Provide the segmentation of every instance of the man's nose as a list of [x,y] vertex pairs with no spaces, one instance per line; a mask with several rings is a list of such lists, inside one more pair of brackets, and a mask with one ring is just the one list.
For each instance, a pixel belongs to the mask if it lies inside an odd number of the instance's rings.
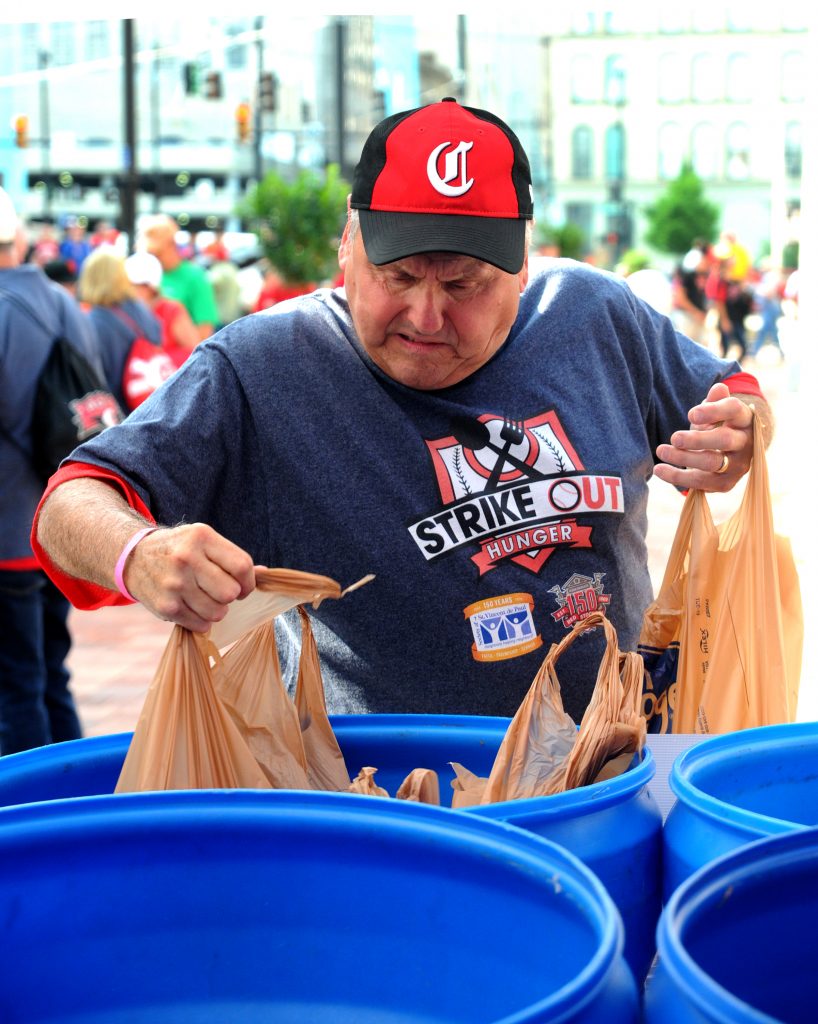
[[447,298],[444,290],[437,285],[420,284],[411,289],[407,309],[410,321],[419,334],[432,335],[441,330],[445,321],[445,309]]

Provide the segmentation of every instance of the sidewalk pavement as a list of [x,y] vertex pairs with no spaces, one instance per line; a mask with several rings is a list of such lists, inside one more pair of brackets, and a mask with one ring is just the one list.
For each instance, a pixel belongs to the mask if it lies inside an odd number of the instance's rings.
[[[804,658],[798,720],[818,719],[818,631],[810,626],[816,622],[816,601],[813,596],[816,562],[809,509],[813,508],[813,490],[803,458],[807,438],[814,435],[814,427],[806,432],[808,423],[815,420],[814,410],[807,407],[814,397],[799,389],[798,353],[788,351],[788,360],[781,364],[774,349],[764,348],[756,361],[748,360],[745,369],[757,375],[776,415],[776,435],[767,455],[776,531],[791,538],[800,576],[806,628]],[[147,691],[172,628],[138,605],[90,612],[72,611],[70,624],[75,642],[68,661],[73,677],[72,685],[86,736],[134,730]],[[649,563],[655,589],[660,584],[683,502],[676,490],[653,479],[649,504]],[[710,495],[710,503],[715,521],[724,521],[738,506],[742,490],[741,485],[728,495]]]

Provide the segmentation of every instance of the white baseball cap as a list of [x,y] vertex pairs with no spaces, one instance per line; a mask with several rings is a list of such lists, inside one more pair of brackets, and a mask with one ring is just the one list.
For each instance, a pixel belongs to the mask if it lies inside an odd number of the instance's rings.
[[158,291],[163,275],[163,268],[157,257],[145,251],[137,251],[125,260],[125,271],[131,283],[138,285],[142,284],[151,286]]

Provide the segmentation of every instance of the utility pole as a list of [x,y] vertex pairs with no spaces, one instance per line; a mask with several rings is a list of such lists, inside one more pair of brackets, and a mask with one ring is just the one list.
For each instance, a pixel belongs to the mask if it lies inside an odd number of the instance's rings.
[[154,39],[154,49],[151,62],[151,79],[150,100],[152,156],[154,185],[153,206],[153,213],[159,213],[161,204],[162,184],[161,160],[160,85],[160,42],[157,34]]
[[460,13],[457,17],[457,41],[458,63],[458,99],[461,104],[466,103],[467,97],[467,32],[466,15]]
[[262,153],[262,129],[263,117],[261,97],[262,93],[262,78],[264,71],[264,42],[263,38],[264,16],[258,16],[255,23],[256,37],[257,71],[254,110],[253,152],[254,158],[254,176],[257,183],[261,181],[263,176]]
[[52,189],[50,181],[50,151],[51,147],[49,85],[47,71],[50,59],[49,53],[43,50],[38,52],[38,65],[40,76],[39,90],[40,122],[40,137],[41,159],[46,181],[44,215],[50,218]]
[[337,162],[342,176],[346,177],[348,171],[345,159],[345,122],[346,118],[345,99],[345,56],[346,26],[343,16],[338,16],[335,21],[335,35],[336,107],[337,143]]
[[123,168],[120,187],[121,229],[127,233],[129,252],[134,252],[136,213],[136,198],[138,186],[135,87],[134,30],[134,19],[123,19],[123,78],[124,126]]

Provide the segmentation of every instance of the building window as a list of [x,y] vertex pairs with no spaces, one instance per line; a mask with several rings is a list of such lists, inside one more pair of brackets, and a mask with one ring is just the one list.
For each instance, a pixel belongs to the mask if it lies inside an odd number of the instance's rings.
[[687,10],[681,5],[666,6],[659,7],[658,15],[659,23],[659,32],[666,34],[678,34],[687,31],[688,15]]
[[605,137],[605,167],[606,181],[622,181],[625,177],[625,137],[624,126],[620,123],[610,125],[606,130]]
[[673,121],[661,125],[658,135],[658,175],[661,180],[672,180],[678,177],[682,169],[686,152],[685,140],[681,126]]
[[580,54],[572,58],[571,65],[571,98],[574,103],[585,103],[598,102],[601,97],[601,83],[599,79],[599,65],[588,55]]
[[735,32],[748,32],[752,30],[754,26],[753,19],[753,13],[749,10],[749,6],[746,2],[738,3],[729,3],[727,6],[727,25],[728,31]]
[[56,22],[51,25],[51,58],[53,64],[62,66],[71,64],[76,62],[76,22]]
[[700,53],[693,58],[692,67],[692,93],[694,101],[702,103],[709,103],[721,99],[722,92],[719,79],[719,64],[711,53]]
[[40,29],[39,23],[25,23],[20,26],[20,39],[21,43],[20,62],[20,71],[33,70],[39,67],[39,54],[41,46]]
[[752,97],[753,68],[752,63],[748,55],[744,53],[734,53],[728,58],[727,67],[727,99],[733,102],[749,102]]
[[607,103],[619,106],[625,104],[627,88],[625,68],[621,56],[613,55],[605,59],[605,67],[604,96]]
[[685,63],[679,53],[665,53],[660,56],[658,66],[658,97],[661,103],[679,103],[687,100],[689,93],[685,72]]
[[785,129],[785,170],[788,177],[800,178],[802,174],[802,126],[800,122],[789,122]]
[[699,33],[710,33],[723,31],[725,26],[725,16],[720,4],[713,4],[713,0],[696,0],[692,5],[692,23],[693,31]]
[[226,27],[227,43],[225,50],[225,62],[228,69],[237,70],[244,69],[248,62],[248,47],[246,42],[233,41],[247,30],[244,24],[233,24]]
[[591,10],[579,8],[573,8],[571,14],[571,30],[574,34],[581,35],[589,35],[595,33],[595,15]]
[[110,56],[110,42],[107,22],[102,20],[95,20],[85,23],[85,60],[92,60],[103,59]]
[[803,101],[805,96],[806,61],[803,53],[795,52],[789,52],[782,55],[781,70],[781,99],[786,102],[796,102]]
[[750,176],[750,148],[751,142],[749,126],[742,122],[737,122],[728,126],[725,136],[726,149],[725,160],[726,177],[731,180],[747,180]]
[[696,174],[703,180],[712,180],[717,176],[718,166],[718,155],[720,151],[720,136],[715,127],[709,123],[701,123],[693,128],[692,139],[692,165]]
[[593,176],[593,136],[591,128],[581,124],[575,128],[572,135],[572,177],[577,180],[590,180]]

